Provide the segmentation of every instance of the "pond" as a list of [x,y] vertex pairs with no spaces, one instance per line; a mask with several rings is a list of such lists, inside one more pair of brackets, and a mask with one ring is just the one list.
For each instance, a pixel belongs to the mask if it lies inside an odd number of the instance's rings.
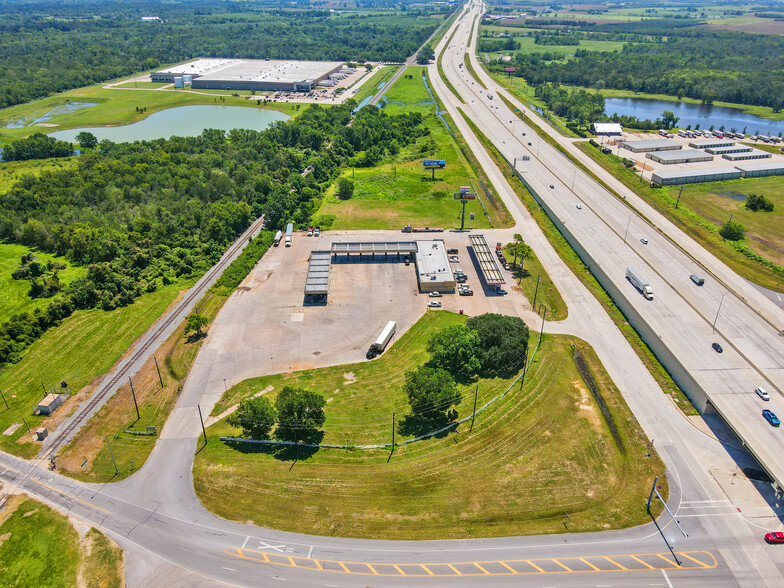
[[648,119],[653,121],[660,117],[665,110],[672,111],[679,119],[677,126],[684,129],[689,125],[694,129],[698,123],[701,130],[708,130],[712,124],[717,130],[723,125],[727,131],[734,129],[738,132],[745,132],[749,134],[777,135],[784,132],[784,120],[775,121],[758,117],[741,111],[737,109],[682,102],[645,99],[641,98],[605,98],[605,113],[634,116],[642,120]]
[[75,142],[78,132],[87,131],[93,133],[99,140],[108,139],[114,142],[129,142],[137,140],[147,140],[177,136],[198,136],[204,129],[215,128],[227,131],[237,128],[256,130],[263,130],[275,122],[287,120],[289,116],[276,110],[246,107],[210,105],[196,105],[171,108],[154,113],[142,120],[132,124],[114,127],[97,127],[79,128],[53,132],[48,135],[64,141]]

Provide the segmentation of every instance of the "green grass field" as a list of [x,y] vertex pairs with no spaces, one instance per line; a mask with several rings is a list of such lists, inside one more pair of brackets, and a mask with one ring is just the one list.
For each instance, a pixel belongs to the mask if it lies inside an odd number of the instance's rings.
[[[336,183],[328,191],[313,221],[337,230],[384,229],[399,229],[406,225],[455,228],[460,226],[461,204],[454,201],[453,194],[462,185],[470,184],[484,201],[490,220],[485,216],[478,200],[469,202],[466,207],[466,225],[470,211],[476,214],[471,226],[481,228],[504,223],[505,212],[490,205],[477,180],[476,175],[439,118],[434,115],[435,107],[420,76],[423,68],[413,67],[387,93],[385,111],[392,115],[408,112],[421,112],[431,135],[423,137],[394,156],[387,157],[381,165],[371,168],[360,168],[344,171],[344,177],[353,178],[355,189],[352,199],[342,201],[335,197]],[[422,158],[439,158],[447,161],[446,167],[435,172],[435,181],[431,181],[431,172],[422,168]]]
[[[84,585],[112,588],[124,585],[122,574],[122,550],[113,544],[100,532],[90,528],[83,540],[66,517],[40,502],[15,495],[9,502],[6,512],[0,514],[0,548],[0,586],[33,587],[41,588]],[[77,582],[77,576],[82,576],[83,584]]]
[[[553,321],[564,320],[568,315],[568,308],[566,304],[536,255],[532,251],[532,256],[524,261],[523,270],[515,269],[513,273],[520,288],[526,297],[532,304],[536,301],[534,310],[541,316],[546,316],[547,320]],[[508,244],[504,247],[507,260],[511,265],[516,260],[512,248],[512,244]],[[512,183],[511,173],[507,179]]]
[[68,260],[53,255],[32,250],[22,245],[0,243],[0,292],[3,302],[0,308],[0,322],[6,321],[13,315],[25,311],[31,311],[37,308],[45,308],[52,299],[43,298],[35,299],[29,297],[30,281],[26,280],[16,280],[12,279],[12,273],[20,264],[20,259],[22,255],[33,252],[43,264],[52,261],[58,261],[66,264],[68,268],[59,272],[60,281],[63,288],[76,279],[86,274],[86,268],[75,266]]
[[0,163],[0,192],[4,192],[24,176],[28,174],[36,176],[45,171],[54,171],[72,168],[76,165],[76,157],[68,157],[66,158],[56,158],[40,160],[13,161]]
[[[256,101],[249,101],[242,97],[226,96],[221,98],[190,91],[176,91],[113,89],[105,89],[99,84],[58,94],[25,104],[0,110],[0,140],[24,137],[36,132],[47,133],[52,131],[83,127],[123,125],[138,121],[155,112],[177,106],[204,104],[215,104],[217,99],[223,105],[251,107],[258,108]],[[58,125],[53,127],[27,126],[23,128],[4,128],[8,124],[23,119],[28,121],[41,116],[57,107],[69,102],[80,102],[97,103],[97,105],[70,113],[54,115],[47,123]],[[275,103],[274,108],[292,116],[296,113],[294,105]],[[140,112],[136,109],[147,108],[146,112]]]
[[168,82],[154,82],[134,81],[132,80],[116,84],[116,87],[123,88],[132,88],[139,89],[137,88],[148,89],[158,89],[172,84]]
[[[172,284],[153,293],[144,295],[127,307],[108,312],[96,309],[76,312],[59,326],[50,329],[28,349],[20,362],[6,367],[0,374],[0,386],[11,409],[0,408],[0,433],[13,424],[21,425],[10,435],[0,435],[0,450],[30,458],[40,450],[40,444],[32,442],[22,421],[23,417],[33,431],[47,419],[33,415],[33,407],[43,395],[44,385],[47,390],[65,380],[74,394],[106,372],[128,350],[131,345],[163,312],[176,297],[182,284]],[[58,419],[74,408],[66,405],[53,415]]]
[[386,66],[372,73],[370,78],[364,81],[359,92],[353,97],[358,103],[360,103],[371,94],[375,94],[378,90],[378,86],[383,82],[388,82],[394,74],[399,68],[399,66]]
[[[665,472],[656,454],[649,457],[645,437],[590,347],[576,338],[547,336],[533,360],[522,390],[516,384],[508,394],[477,416],[472,434],[467,423],[440,437],[389,450],[301,450],[300,460],[295,462],[295,450],[223,443],[217,437],[238,434],[222,420],[208,429],[209,443],[197,453],[194,469],[194,487],[203,504],[220,516],[283,530],[352,537],[396,539],[460,538],[598,530],[640,524],[646,521],[645,502],[652,478]],[[219,408],[273,384],[272,397],[282,384],[304,385],[329,397],[324,442],[368,441],[389,442],[392,409],[400,420],[408,413],[400,386],[404,372],[423,362],[427,356],[424,347],[428,334],[438,327],[463,320],[461,316],[431,311],[376,361],[256,379],[231,388]],[[615,443],[608,424],[572,359],[573,343],[586,360],[619,433],[620,446]],[[507,388],[512,380],[479,380],[480,400]],[[471,413],[471,403],[464,400],[458,409],[460,417]],[[463,394],[470,397],[470,385]]]
[[[781,231],[782,214],[784,210],[784,182],[780,176],[764,178],[744,179],[704,184],[691,184],[684,187],[680,208],[674,209],[680,187],[651,188],[646,184],[640,183],[638,174],[622,165],[620,158],[612,154],[605,155],[587,142],[581,142],[576,145],[610,173],[651,204],[723,261],[740,275],[755,283],[779,292],[784,291],[784,271],[769,267],[766,263],[752,260],[720,237],[717,230],[730,216],[744,224],[748,230],[745,242],[751,250],[781,268],[784,264],[784,238]],[[764,194],[776,203],[776,209],[773,213],[753,212],[744,209],[742,198],[752,193]]]

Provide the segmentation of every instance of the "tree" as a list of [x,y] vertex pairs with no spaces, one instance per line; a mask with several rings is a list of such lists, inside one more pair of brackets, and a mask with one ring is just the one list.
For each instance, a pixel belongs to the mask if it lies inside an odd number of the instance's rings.
[[280,439],[289,440],[306,440],[313,438],[318,428],[324,424],[325,418],[324,407],[326,403],[323,396],[315,392],[287,386],[279,392],[275,402],[278,418],[278,425],[274,434]]
[[528,345],[529,335],[529,329],[523,320],[517,317],[495,314],[485,314],[468,319],[465,326],[477,333],[481,371],[485,375],[492,375],[520,367]]
[[354,182],[342,176],[338,181],[337,195],[339,199],[344,200],[350,199],[353,195],[354,189]]
[[408,397],[412,411],[415,415],[427,417],[431,419],[442,417],[449,408],[460,403],[462,399],[461,395],[452,376],[445,370],[424,365],[413,371],[406,373],[406,379],[403,388]]
[[429,45],[422,48],[419,52],[417,56],[417,63],[421,65],[425,65],[435,58],[435,52]]
[[463,325],[453,325],[441,329],[432,335],[428,344],[428,350],[431,354],[430,365],[435,368],[443,369],[458,379],[471,379],[481,368],[479,357],[479,340],[476,332]]
[[774,209],[774,203],[762,195],[750,194],[745,203],[746,208],[753,211],[757,211],[772,212]]
[[86,131],[82,131],[76,135],[76,140],[80,145],[81,149],[91,149],[97,147],[98,143],[97,139],[93,133]]
[[671,129],[675,127],[679,119],[672,111],[663,111],[661,118],[663,125],[665,129]]
[[725,239],[732,241],[738,241],[743,239],[745,235],[745,227],[740,223],[729,220],[719,229],[719,234]]
[[208,323],[208,319],[197,312],[189,314],[186,325],[186,335],[193,333],[195,334],[196,338],[200,338],[204,335],[202,330]]
[[262,397],[256,397],[241,401],[238,408],[233,414],[228,417],[227,422],[232,426],[238,427],[242,428],[244,435],[254,439],[268,439],[270,432],[275,424],[276,416],[275,410],[269,399]]

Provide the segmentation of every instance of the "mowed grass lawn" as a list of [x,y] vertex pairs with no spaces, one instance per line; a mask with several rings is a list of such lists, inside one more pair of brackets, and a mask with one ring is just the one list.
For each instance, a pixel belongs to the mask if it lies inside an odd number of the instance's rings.
[[[81,585],[108,588],[123,586],[123,554],[121,549],[109,541],[102,533],[91,528],[82,539],[66,517],[40,502],[18,495],[11,498],[4,512],[0,513],[0,586],[32,587],[43,588]],[[76,581],[80,575],[83,582]]]
[[12,276],[13,271],[20,266],[21,256],[32,252],[44,264],[54,260],[64,263],[69,267],[59,271],[60,282],[63,288],[71,282],[86,273],[86,268],[75,266],[68,260],[46,253],[35,251],[22,245],[0,243],[0,296],[2,296],[2,305],[0,305],[0,322],[7,321],[12,315],[26,311],[31,311],[37,308],[45,308],[53,299],[45,298],[34,299],[28,296],[31,282],[27,280],[15,280]]
[[[388,91],[385,110],[390,116],[408,112],[420,112],[430,133],[394,156],[388,156],[381,165],[371,168],[358,168],[344,171],[343,176],[354,180],[354,194],[351,199],[343,201],[335,197],[336,183],[328,190],[313,222],[326,225],[325,219],[332,219],[331,228],[340,230],[399,229],[406,225],[451,228],[460,228],[462,206],[452,197],[461,185],[470,185],[484,202],[493,225],[498,226],[501,222],[494,207],[490,205],[473,171],[442,122],[434,113],[435,109],[422,79],[422,68],[409,68],[408,72]],[[467,204],[465,222],[468,227],[470,212],[476,216],[470,227],[483,228],[491,227],[491,223],[485,215],[478,199]],[[433,181],[431,171],[423,169],[422,162],[426,157],[446,160],[446,167],[436,171]]]
[[[197,452],[194,467],[194,487],[203,504],[219,516],[283,530],[327,535],[385,539],[459,538],[601,530],[648,522],[645,503],[653,476],[664,474],[664,466],[655,454],[649,457],[644,435],[590,347],[577,338],[546,336],[533,360],[522,390],[516,384],[508,394],[477,417],[472,434],[467,423],[444,436],[399,447],[393,455],[387,450],[300,449],[300,461],[295,461],[295,450],[221,442],[218,437],[239,434],[223,420],[208,428],[208,444]],[[285,380],[259,379],[242,390],[232,389],[222,407],[269,384],[303,385],[334,399],[326,406],[325,442],[345,441],[337,432],[389,442],[392,407],[398,408],[398,421],[407,414],[400,386],[404,372],[426,361],[425,342],[435,328],[461,319],[444,313],[429,313],[377,361],[286,375]],[[594,398],[574,365],[572,344],[583,354],[617,425],[622,449],[615,442]],[[479,381],[479,389],[505,389],[511,381]],[[465,400],[458,410],[460,417],[472,413]],[[386,433],[377,419],[384,416]]]
[[72,168],[76,166],[76,157],[68,157],[66,158],[58,158],[39,160],[33,160],[4,162],[0,163],[0,192],[4,192],[10,188],[25,175],[29,174],[37,176],[46,171],[55,171]]
[[[108,312],[97,309],[76,312],[59,326],[50,329],[29,348],[19,363],[7,366],[0,373],[0,386],[10,407],[0,406],[0,433],[13,424],[21,424],[12,435],[0,435],[0,450],[30,458],[40,450],[40,444],[32,442],[22,421],[23,417],[32,430],[44,423],[45,417],[32,415],[34,407],[43,395],[44,387],[48,390],[66,380],[73,394],[107,371],[131,346],[134,341],[158,318],[177,296],[180,285],[174,284],[143,296],[127,307]],[[55,415],[63,411],[69,412],[76,407],[67,402]]]

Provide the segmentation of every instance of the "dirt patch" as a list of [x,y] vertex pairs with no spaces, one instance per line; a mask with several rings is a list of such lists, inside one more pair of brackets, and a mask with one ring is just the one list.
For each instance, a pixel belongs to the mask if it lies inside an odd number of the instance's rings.
[[33,509],[33,510],[26,512],[21,516],[24,518],[28,517],[38,512],[38,509]]
[[625,455],[626,451],[616,424],[608,408],[600,389],[583,356],[575,347],[573,353],[575,364],[581,376],[587,385],[599,407],[601,413],[610,430],[613,439],[620,452]]
[[591,401],[591,394],[586,388],[583,382],[579,380],[576,380],[572,383],[580,393],[580,400],[577,405],[581,412],[589,421],[591,425],[598,430],[601,430],[601,420],[595,406]]
[[5,541],[11,538],[12,534],[10,533],[5,533],[7,534],[0,535],[0,547],[2,546]]
[[740,24],[709,24],[704,26],[713,29],[720,29],[745,32],[750,33],[774,35],[784,35],[784,21],[778,21],[770,19],[769,22],[760,22]]
[[356,377],[354,373],[352,372],[348,372],[343,374],[345,380],[345,384],[348,385],[356,382]]

